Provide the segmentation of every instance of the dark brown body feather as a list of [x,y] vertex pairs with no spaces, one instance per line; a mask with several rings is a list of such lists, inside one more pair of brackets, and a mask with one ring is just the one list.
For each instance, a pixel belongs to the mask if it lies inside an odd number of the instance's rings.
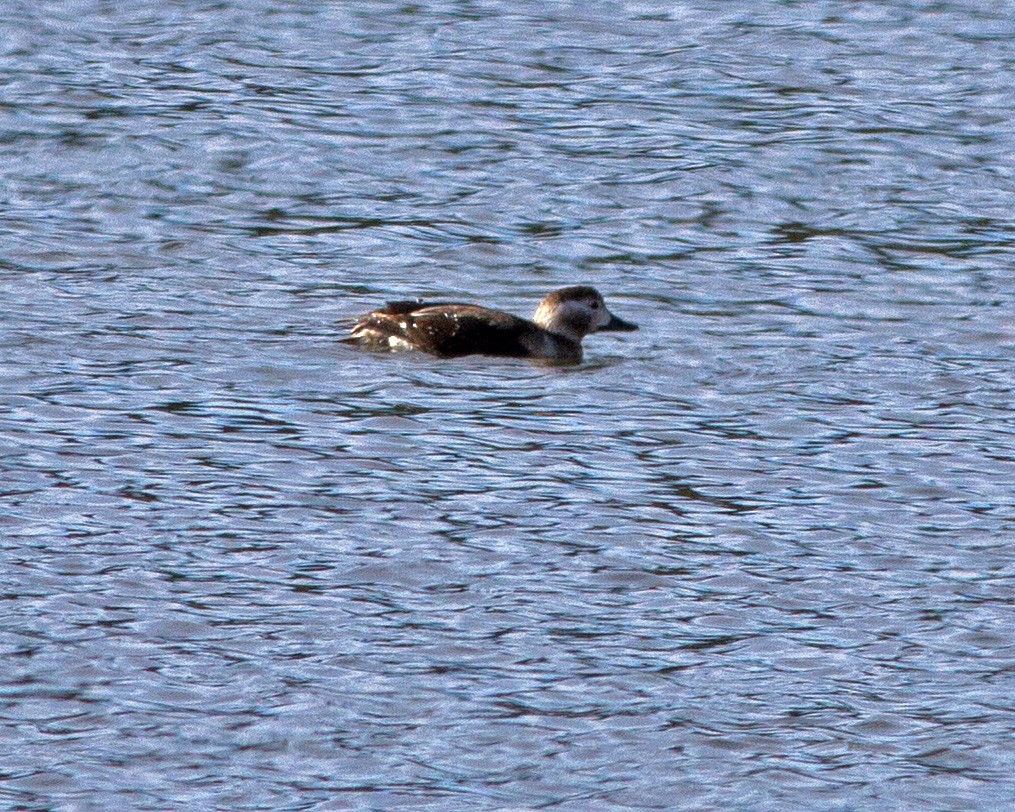
[[507,357],[530,357],[544,340],[546,333],[531,321],[497,310],[464,303],[429,303],[403,301],[387,303],[385,307],[368,313],[359,320],[353,329],[354,340],[380,348],[390,348],[389,337],[405,342],[415,348],[442,357],[457,357],[473,354]]

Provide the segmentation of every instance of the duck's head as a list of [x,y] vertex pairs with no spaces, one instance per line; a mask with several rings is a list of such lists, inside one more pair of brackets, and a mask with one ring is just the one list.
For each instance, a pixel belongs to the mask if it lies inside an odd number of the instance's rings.
[[542,300],[534,317],[534,322],[543,329],[579,343],[586,334],[599,331],[630,331],[638,329],[637,325],[619,318],[607,309],[602,296],[596,289],[589,286],[572,286],[553,291]]

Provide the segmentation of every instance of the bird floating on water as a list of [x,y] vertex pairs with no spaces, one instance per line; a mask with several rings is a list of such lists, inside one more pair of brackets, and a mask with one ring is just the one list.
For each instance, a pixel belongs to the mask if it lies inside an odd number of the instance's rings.
[[345,342],[376,350],[420,350],[439,357],[450,358],[479,354],[491,356],[528,358],[564,364],[578,364],[582,359],[582,339],[588,334],[599,331],[630,331],[638,329],[636,325],[612,314],[607,308],[601,294],[593,287],[582,285],[562,288],[549,293],[540,303],[531,321],[505,312],[472,304],[444,302],[402,301],[389,302],[382,308],[369,312],[357,320]]

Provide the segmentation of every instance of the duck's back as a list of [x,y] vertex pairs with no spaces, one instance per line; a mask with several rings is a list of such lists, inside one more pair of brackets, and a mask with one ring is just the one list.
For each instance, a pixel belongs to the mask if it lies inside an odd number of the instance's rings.
[[380,348],[400,348],[421,350],[442,357],[457,357],[474,354],[508,357],[526,357],[531,355],[534,343],[541,339],[541,331],[531,322],[504,312],[469,304],[457,303],[428,303],[402,301],[387,303],[385,307],[368,313],[357,322],[352,332],[353,339],[363,344]]

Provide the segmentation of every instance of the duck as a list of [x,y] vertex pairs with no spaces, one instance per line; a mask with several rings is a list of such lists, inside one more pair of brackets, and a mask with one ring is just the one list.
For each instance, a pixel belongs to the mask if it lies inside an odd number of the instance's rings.
[[456,358],[475,354],[499,357],[525,358],[565,365],[579,364],[582,360],[582,339],[592,332],[638,330],[637,325],[610,313],[599,290],[587,285],[577,285],[554,290],[542,299],[531,321],[503,311],[468,303],[409,301],[393,301],[358,318],[345,342],[372,350],[417,350],[442,358]]

